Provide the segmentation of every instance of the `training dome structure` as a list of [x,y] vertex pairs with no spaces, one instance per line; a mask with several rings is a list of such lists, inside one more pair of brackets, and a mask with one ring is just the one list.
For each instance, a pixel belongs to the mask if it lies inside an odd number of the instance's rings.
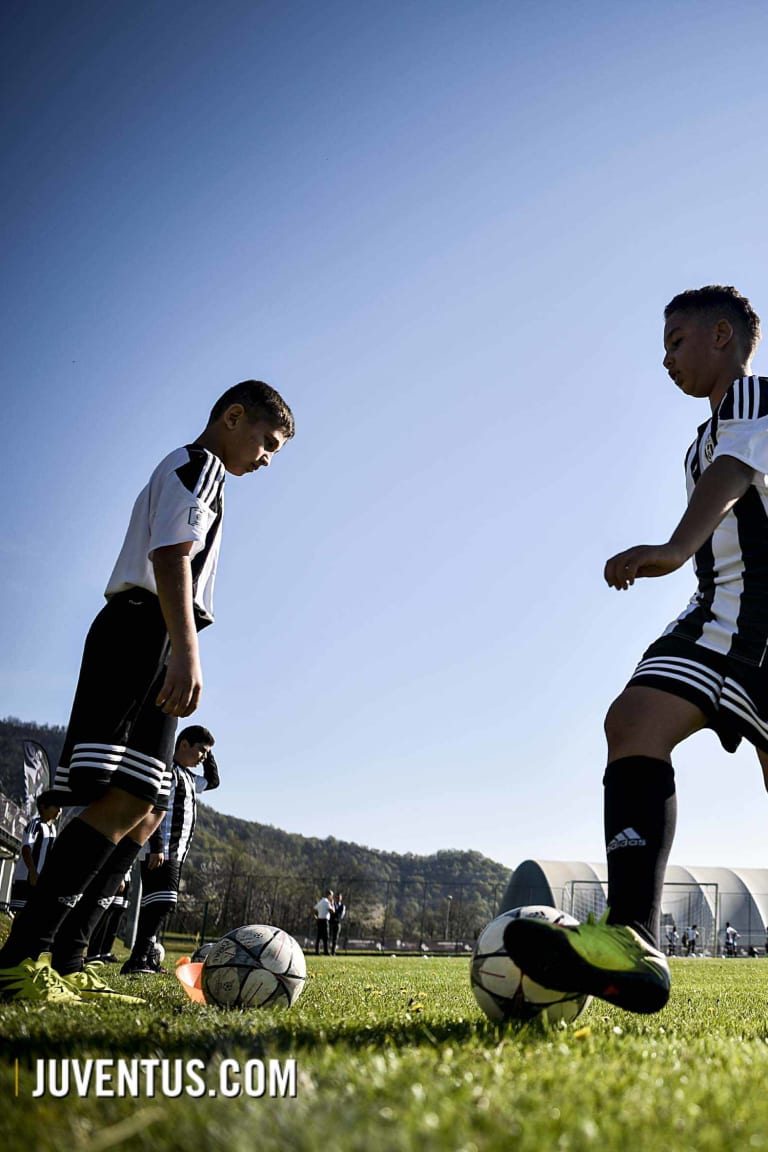
[[[666,871],[662,905],[661,945],[667,945],[667,934],[674,924],[681,938],[684,931],[695,925],[700,933],[696,950],[714,956],[723,952],[726,922],[739,932],[737,951],[748,955],[751,949],[764,956],[768,942],[768,869],[739,869],[669,865]],[[513,871],[498,912],[529,904],[542,904],[557,907],[583,921],[591,911],[598,917],[605,911],[607,890],[607,864],[570,861],[525,860]],[[679,942],[676,951],[683,952]]]

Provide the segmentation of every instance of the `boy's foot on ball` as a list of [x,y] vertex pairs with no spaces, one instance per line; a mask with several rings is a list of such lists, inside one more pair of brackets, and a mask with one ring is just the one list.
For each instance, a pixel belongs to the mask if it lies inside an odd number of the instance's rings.
[[664,1007],[669,997],[670,983],[669,969],[665,957],[628,926],[605,924],[605,917],[598,923],[591,913],[587,923],[572,927],[556,925],[545,920],[524,917],[510,921],[504,933],[504,945],[513,962],[531,979],[549,989],[595,996],[628,1011],[639,1013],[653,1013]]

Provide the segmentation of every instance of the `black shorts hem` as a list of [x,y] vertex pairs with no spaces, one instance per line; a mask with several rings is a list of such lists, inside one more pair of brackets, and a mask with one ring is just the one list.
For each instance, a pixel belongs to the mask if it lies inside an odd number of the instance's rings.
[[686,700],[698,708],[707,720],[706,726],[714,731],[726,752],[735,752],[743,738],[763,751],[768,751],[768,713],[761,715],[755,701],[768,700],[768,671],[746,663],[741,659],[706,648],[690,639],[667,633],[648,647],[627,686],[649,687]]

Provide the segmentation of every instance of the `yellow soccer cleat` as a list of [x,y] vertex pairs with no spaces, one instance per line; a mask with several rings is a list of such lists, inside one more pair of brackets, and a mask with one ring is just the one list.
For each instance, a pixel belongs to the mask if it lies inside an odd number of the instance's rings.
[[523,918],[511,920],[504,933],[504,945],[513,962],[535,982],[557,991],[593,995],[628,1011],[639,1013],[653,1013],[663,1008],[669,999],[670,977],[666,958],[629,926],[606,924],[607,913],[598,923],[591,913],[587,922],[574,927],[555,925],[543,919]]

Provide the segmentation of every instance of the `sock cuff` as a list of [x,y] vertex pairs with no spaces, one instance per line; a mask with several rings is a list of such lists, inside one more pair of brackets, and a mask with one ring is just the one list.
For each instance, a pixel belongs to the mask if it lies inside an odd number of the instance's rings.
[[653,782],[674,789],[674,767],[667,761],[652,757],[635,755],[620,758],[612,761],[607,765],[603,779],[604,786],[620,778],[641,777],[647,782]]
[[78,848],[81,853],[86,854],[90,851],[103,855],[110,847],[114,848],[113,842],[108,836],[84,821],[79,817],[74,817],[58,835],[54,844],[54,850],[71,839],[76,838],[79,842]]

